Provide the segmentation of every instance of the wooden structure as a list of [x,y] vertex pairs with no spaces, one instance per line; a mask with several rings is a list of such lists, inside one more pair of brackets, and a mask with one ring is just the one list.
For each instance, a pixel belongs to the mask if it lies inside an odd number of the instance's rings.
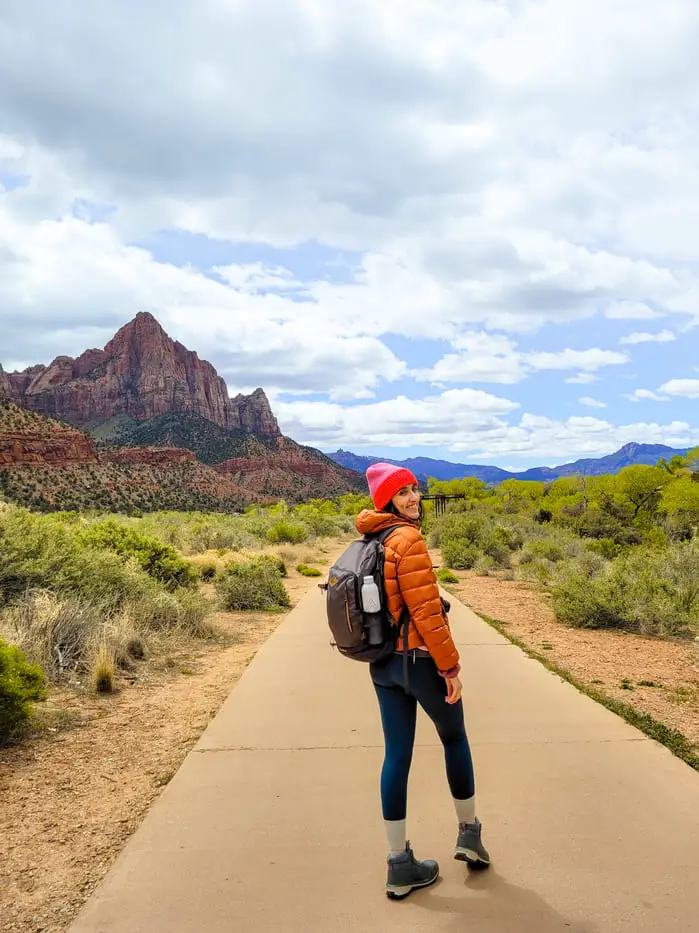
[[422,502],[431,501],[435,502],[435,510],[437,517],[445,513],[448,500],[464,499],[467,497],[464,493],[448,495],[444,494],[428,495],[422,496]]

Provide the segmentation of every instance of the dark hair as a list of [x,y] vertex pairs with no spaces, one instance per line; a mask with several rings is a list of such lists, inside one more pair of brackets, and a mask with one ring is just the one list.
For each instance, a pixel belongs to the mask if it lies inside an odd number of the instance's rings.
[[[400,517],[405,518],[405,516],[401,514],[394,504],[392,500],[389,501],[380,511],[386,512]],[[419,504],[418,523],[422,523],[424,515],[423,505],[421,497]]]

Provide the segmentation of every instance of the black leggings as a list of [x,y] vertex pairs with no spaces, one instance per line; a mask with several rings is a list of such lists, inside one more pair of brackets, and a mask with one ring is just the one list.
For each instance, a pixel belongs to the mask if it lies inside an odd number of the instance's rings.
[[465,728],[462,702],[448,704],[444,701],[447,694],[446,682],[440,675],[432,658],[423,651],[410,652],[408,688],[410,693],[405,693],[403,686],[402,654],[395,653],[387,664],[378,667],[371,664],[371,674],[379,702],[385,742],[385,757],[381,778],[381,800],[384,820],[405,820],[407,809],[407,789],[414,744],[418,702],[434,724],[444,747],[447,777],[452,796],[457,799],[468,799],[475,794],[474,774],[471,754]]

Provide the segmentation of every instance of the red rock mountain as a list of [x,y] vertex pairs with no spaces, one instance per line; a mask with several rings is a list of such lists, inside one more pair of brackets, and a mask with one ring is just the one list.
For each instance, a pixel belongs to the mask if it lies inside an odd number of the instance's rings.
[[211,364],[169,337],[151,313],[139,312],[134,319],[120,329],[103,350],[89,349],[76,359],[60,355],[49,366],[35,365],[20,372],[4,373],[0,366],[0,392],[24,407],[42,414],[78,425],[105,420],[119,414],[138,420],[147,420],[169,412],[193,412],[226,429],[245,430],[258,435],[276,437],[280,431],[264,392],[260,389],[248,396],[240,395],[230,398],[224,381]]

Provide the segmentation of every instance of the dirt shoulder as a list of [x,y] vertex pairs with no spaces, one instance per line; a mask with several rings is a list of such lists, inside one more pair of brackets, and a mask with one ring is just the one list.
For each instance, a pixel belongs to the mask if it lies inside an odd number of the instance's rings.
[[[664,725],[681,733],[699,751],[699,655],[692,643],[608,631],[575,629],[557,622],[546,594],[523,583],[501,579],[494,576],[482,577],[470,572],[454,572],[461,582],[446,587],[470,608],[503,624],[503,630],[569,674],[582,685],[653,718]],[[439,555],[437,551],[434,562],[439,566]]]
[[[0,929],[5,933],[63,933],[106,872],[231,691],[258,650],[283,620],[286,614],[220,612],[214,617],[220,634],[215,642],[178,637],[167,640],[130,676],[120,675],[115,693],[102,697],[76,688],[53,688],[39,714],[44,727],[19,746],[0,749]],[[306,578],[291,570],[286,583],[293,606],[317,580]],[[325,553],[331,558],[343,549],[334,544]]]

